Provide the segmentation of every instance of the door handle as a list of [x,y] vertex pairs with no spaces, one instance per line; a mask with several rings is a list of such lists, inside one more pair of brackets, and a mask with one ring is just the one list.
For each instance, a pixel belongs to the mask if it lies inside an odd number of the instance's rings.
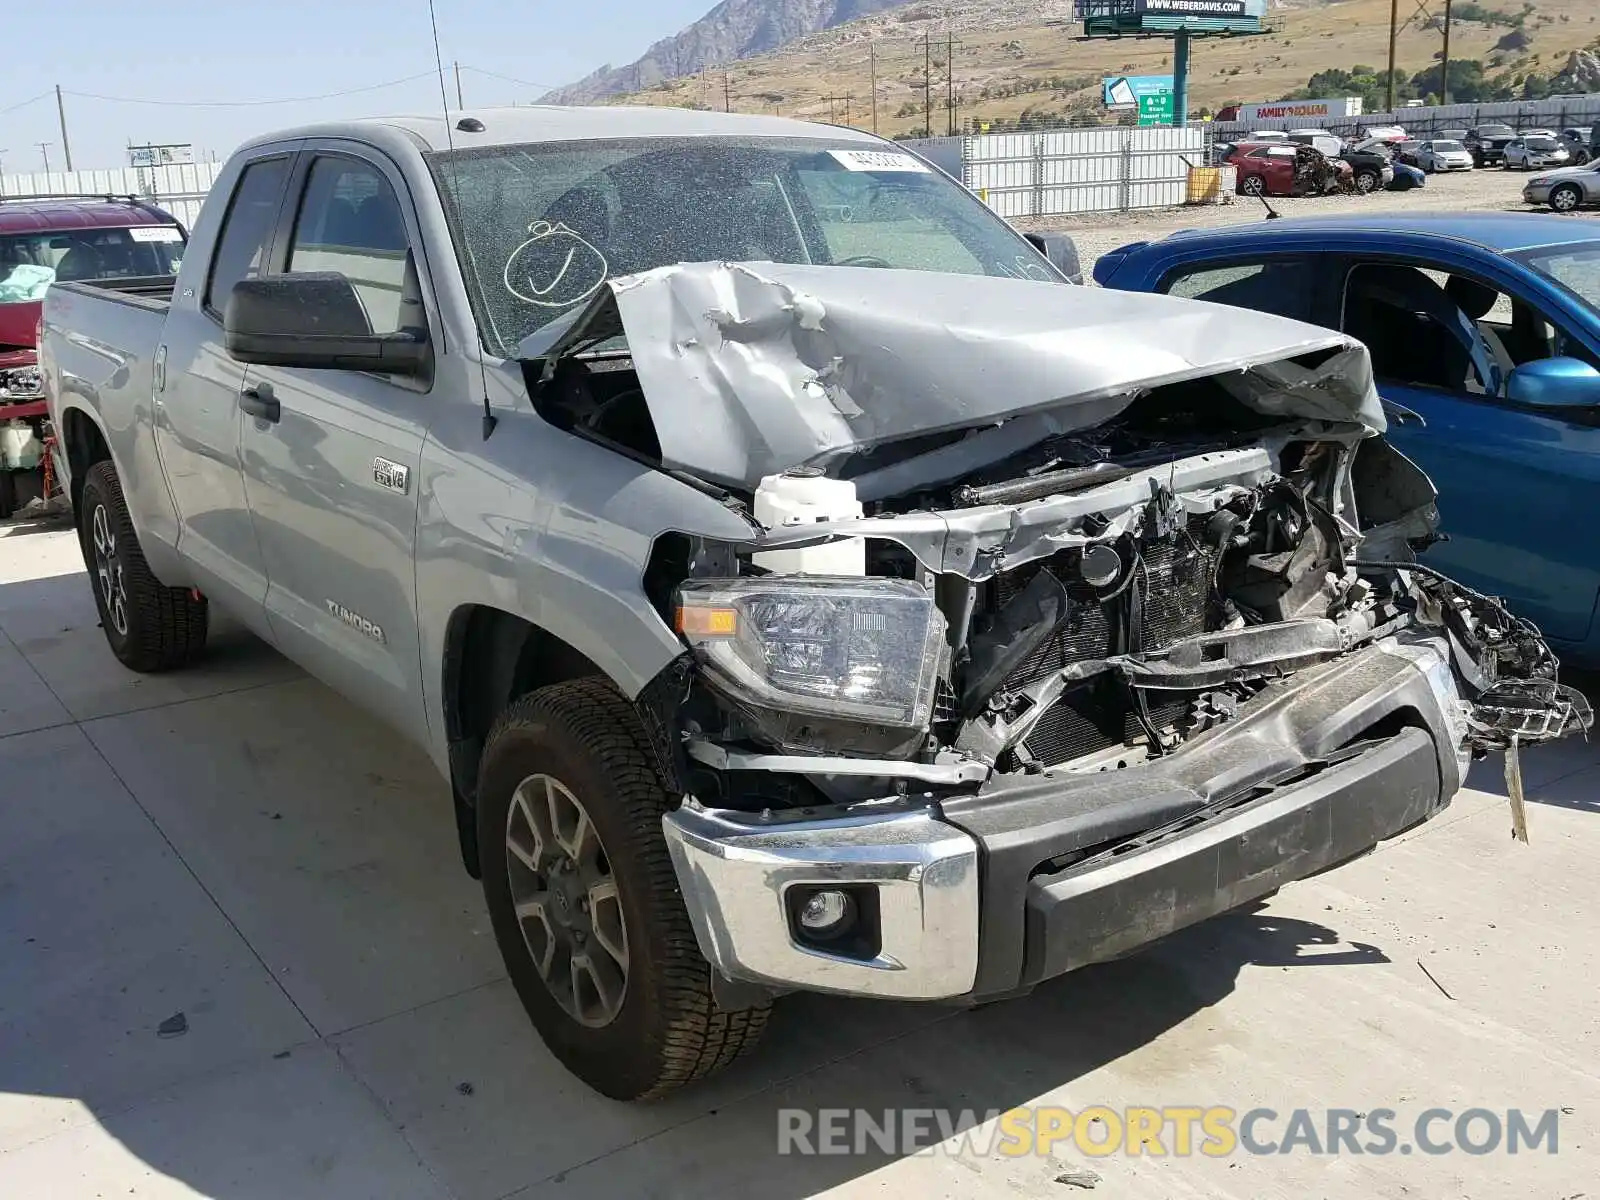
[[240,397],[240,407],[247,414],[270,423],[277,423],[281,417],[281,407],[270,384],[263,382],[243,390]]

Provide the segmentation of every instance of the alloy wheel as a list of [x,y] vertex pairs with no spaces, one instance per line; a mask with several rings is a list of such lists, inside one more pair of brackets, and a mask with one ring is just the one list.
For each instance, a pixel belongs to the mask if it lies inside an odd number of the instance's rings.
[[1576,190],[1570,187],[1559,187],[1551,194],[1550,201],[1552,208],[1561,212],[1569,212],[1574,210],[1578,205],[1579,198]]
[[628,938],[619,892],[604,845],[584,805],[566,785],[547,774],[531,775],[515,788],[507,816],[505,836],[506,861],[513,909],[531,959],[552,996],[569,1015],[586,1027],[601,1028],[614,1022],[624,1003],[628,976]]
[[117,551],[116,535],[107,508],[102,504],[97,504],[90,519],[97,580],[106,613],[118,635],[126,637],[129,631],[127,610],[128,606],[124,569]]

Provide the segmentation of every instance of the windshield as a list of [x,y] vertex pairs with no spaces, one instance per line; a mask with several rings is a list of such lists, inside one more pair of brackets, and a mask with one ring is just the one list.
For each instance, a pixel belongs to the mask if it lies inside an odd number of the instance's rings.
[[56,281],[84,281],[177,275],[185,245],[182,231],[175,226],[152,225],[101,229],[75,229],[68,232],[0,235],[0,304],[42,300],[49,285]]
[[1447,140],[1445,141],[1437,141],[1433,143],[1433,149],[1437,152],[1464,152],[1464,147],[1459,141]]
[[1518,256],[1534,270],[1552,280],[1576,295],[1593,309],[1600,311],[1600,242],[1586,242],[1537,249]]
[[1514,136],[1514,132],[1508,125],[1485,125],[1478,128],[1479,137],[1509,137]]
[[1058,280],[1043,258],[971,194],[909,153],[852,141],[822,139],[654,138],[499,147],[433,155],[432,162],[487,348],[505,356],[525,337],[585,303],[608,279],[684,262],[747,261],[842,265]]
[[1527,148],[1543,151],[1557,150],[1559,144],[1553,137],[1545,136],[1537,136],[1526,138]]

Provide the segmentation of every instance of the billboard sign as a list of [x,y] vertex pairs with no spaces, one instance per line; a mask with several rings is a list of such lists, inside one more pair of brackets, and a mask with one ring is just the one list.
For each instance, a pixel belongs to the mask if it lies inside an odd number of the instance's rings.
[[1222,18],[1242,18],[1248,15],[1246,0],[1135,0],[1135,12],[1142,16]]
[[192,144],[129,146],[127,150],[129,167],[140,168],[193,164],[195,160],[194,152]]
[[1155,76],[1127,76],[1107,77],[1103,79],[1103,101],[1109,110],[1138,111],[1139,125],[1167,125],[1173,122],[1175,111],[1175,81],[1172,75]]

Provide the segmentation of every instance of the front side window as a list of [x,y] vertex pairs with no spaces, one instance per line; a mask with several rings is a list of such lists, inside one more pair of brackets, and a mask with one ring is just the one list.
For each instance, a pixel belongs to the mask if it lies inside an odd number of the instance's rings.
[[242,174],[226,213],[213,260],[205,303],[212,310],[219,311],[224,307],[234,286],[244,279],[257,277],[263,272],[287,169],[287,159],[275,158],[249,164]]
[[1063,281],[1007,224],[958,184],[904,151],[851,141],[804,138],[652,138],[500,147],[433,155],[432,163],[485,342],[493,353],[509,355],[523,338],[586,303],[609,279],[678,263],[767,261],[902,269]]
[[289,272],[335,272],[349,279],[362,303],[374,334],[387,334],[399,331],[409,243],[404,219],[395,191],[377,166],[343,156],[321,156],[312,164],[292,235],[287,266]]
[[1167,278],[1163,289],[1170,295],[1245,308],[1308,321],[1312,318],[1312,276],[1310,263],[1304,259],[1275,259],[1262,262],[1181,270]]

